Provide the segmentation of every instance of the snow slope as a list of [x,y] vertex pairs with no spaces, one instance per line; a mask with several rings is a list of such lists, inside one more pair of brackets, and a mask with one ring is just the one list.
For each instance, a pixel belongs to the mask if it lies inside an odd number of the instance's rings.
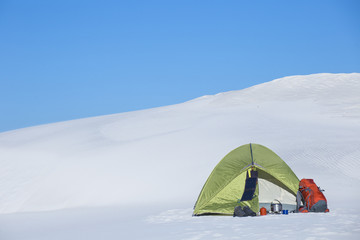
[[[239,239],[245,236],[268,239],[279,238],[322,239],[360,238],[359,210],[360,154],[360,73],[346,74],[319,74],[286,77],[246,89],[205,96],[181,104],[139,111],[57,123],[0,133],[0,239],[117,239],[121,238],[134,239],[194,239]],[[209,217],[191,218],[191,209],[206,179],[216,164],[232,149],[250,142],[262,144],[273,150],[292,168],[299,178],[313,178],[325,191],[331,213],[327,214],[295,214],[287,216],[271,216],[251,218]]]

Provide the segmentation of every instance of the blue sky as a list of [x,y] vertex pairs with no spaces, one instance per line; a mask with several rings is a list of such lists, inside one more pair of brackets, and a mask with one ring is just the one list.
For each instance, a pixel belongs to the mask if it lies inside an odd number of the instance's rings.
[[194,0],[156,1],[90,1],[63,0],[59,1],[0,0],[0,132],[42,124],[74,119],[136,110],[180,103],[204,95],[241,89],[277,78],[292,75],[326,72],[339,73],[360,72],[360,1],[341,0],[337,1],[288,1],[198,1]]

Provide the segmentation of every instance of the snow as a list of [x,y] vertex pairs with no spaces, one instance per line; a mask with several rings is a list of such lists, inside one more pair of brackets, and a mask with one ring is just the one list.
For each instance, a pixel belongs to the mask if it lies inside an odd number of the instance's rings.
[[[205,96],[180,104],[146,110],[50,124],[0,133],[0,239],[197,239],[241,239],[248,236],[257,239],[360,239],[359,199],[360,165],[360,74],[323,74],[284,77],[246,89]],[[216,164],[232,149],[251,142],[267,146],[280,156],[293,170],[299,178],[311,178],[326,191],[330,213],[295,214],[247,218],[219,217],[192,217],[192,208],[205,181]]]

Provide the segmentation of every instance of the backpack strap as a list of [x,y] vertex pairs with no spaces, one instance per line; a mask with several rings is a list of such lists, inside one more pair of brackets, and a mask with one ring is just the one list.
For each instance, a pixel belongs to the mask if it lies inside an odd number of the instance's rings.
[[308,194],[308,195],[305,200],[305,205],[309,211],[311,210],[310,207],[312,203],[311,200],[312,200],[311,197],[312,193],[311,195],[312,189],[308,188],[307,188],[303,190],[309,193]]
[[295,212],[299,212],[300,207],[304,205],[304,198],[300,191],[297,192],[296,201],[297,204]]

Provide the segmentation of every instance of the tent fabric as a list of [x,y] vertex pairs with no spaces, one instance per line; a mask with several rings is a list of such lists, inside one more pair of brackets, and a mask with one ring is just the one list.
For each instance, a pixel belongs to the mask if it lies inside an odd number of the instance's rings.
[[240,200],[241,201],[247,201],[252,199],[254,195],[256,188],[256,187],[258,180],[258,175],[257,171],[253,171],[249,170],[251,171],[247,171],[247,177],[245,183],[244,192]]
[[259,182],[259,202],[262,203],[270,203],[275,199],[279,200],[282,204],[296,205],[296,196],[295,196],[286,190],[277,185],[276,185],[271,182],[264,179],[259,179],[258,184]]
[[205,183],[200,193],[194,208],[194,215],[215,214],[232,215],[235,207],[239,205],[242,206],[248,206],[255,212],[259,212],[259,184],[257,184],[253,199],[248,201],[240,201],[244,191],[247,173],[249,169],[258,171],[258,179],[264,179],[272,184],[281,188],[280,192],[284,194],[286,192],[296,196],[298,188],[299,180],[291,169],[281,158],[268,148],[258,144],[246,144],[235,149],[226,155],[216,166]]

